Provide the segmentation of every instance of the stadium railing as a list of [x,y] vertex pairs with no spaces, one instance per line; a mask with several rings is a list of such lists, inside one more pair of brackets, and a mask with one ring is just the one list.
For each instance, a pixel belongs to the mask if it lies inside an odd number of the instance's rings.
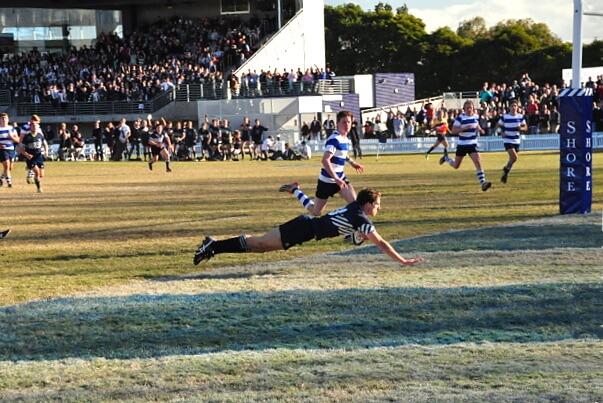
[[11,105],[11,95],[9,90],[0,90],[0,108],[13,108],[11,115],[22,116],[28,116],[36,114],[42,117],[47,116],[89,116],[106,115],[129,115],[154,114],[172,102],[192,102],[202,100],[209,100],[239,98],[250,98],[311,95],[322,94],[345,94],[350,93],[352,86],[350,79],[343,79],[323,80],[313,82],[311,86],[297,84],[291,89],[287,86],[276,85],[269,88],[261,85],[254,91],[241,92],[237,94],[233,94],[227,82],[223,83],[189,84],[175,86],[169,90],[163,91],[152,99],[147,101],[111,101],[89,102],[72,102],[55,105],[48,103],[36,103],[22,102]]
[[[388,139],[386,143],[381,143],[376,139],[361,139],[360,144],[364,156],[378,153],[383,154],[420,153],[426,152],[434,143],[437,137],[432,136],[430,137],[419,137],[402,140],[395,139]],[[560,138],[558,134],[543,134],[541,135],[522,135],[521,150],[559,150],[560,146]],[[494,136],[484,136],[479,138],[478,142],[480,151],[486,152],[505,151],[502,137]],[[603,149],[603,132],[597,132],[592,135],[592,145],[593,149]],[[324,141],[317,141],[313,140],[308,142],[313,152],[322,154],[324,145]],[[457,137],[449,137],[450,150],[455,150],[457,143]],[[443,148],[439,147],[434,152],[443,152]]]
[[[434,137],[421,137],[404,140],[389,140],[384,144],[375,139],[361,139],[361,145],[363,155],[388,154],[423,153],[427,151],[434,142]],[[559,136],[554,134],[545,135],[523,135],[521,150],[559,150]],[[504,145],[501,137],[481,137],[479,141],[480,151],[487,152],[504,151]],[[93,143],[86,143],[83,150],[81,160],[90,161],[95,160],[96,151]],[[314,156],[323,154],[324,140],[318,141],[313,140],[307,142],[311,149]],[[593,149],[603,149],[603,132],[593,133]],[[49,160],[54,161],[59,160],[59,144],[49,144]],[[291,139],[295,136],[294,132],[282,133],[284,139]],[[105,161],[109,159],[110,152],[108,146],[104,144]],[[198,156],[202,156],[201,144],[196,144],[195,148]],[[451,150],[455,150],[456,144],[455,138],[450,138]],[[440,147],[433,152],[443,152]]]
[[162,108],[167,105],[175,99],[175,92],[167,90],[159,94],[149,101],[111,101],[89,102],[73,102],[56,105],[48,103],[16,103],[16,112],[18,116],[28,116],[34,114],[41,116],[98,115],[106,115],[113,114],[118,115],[152,113]]

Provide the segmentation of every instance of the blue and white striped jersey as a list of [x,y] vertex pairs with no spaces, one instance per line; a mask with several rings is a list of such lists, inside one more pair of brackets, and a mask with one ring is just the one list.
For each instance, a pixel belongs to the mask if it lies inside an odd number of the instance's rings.
[[479,116],[476,114],[469,116],[464,113],[458,115],[453,124],[453,127],[460,127],[459,138],[457,144],[460,145],[476,145],[479,143],[477,142],[478,132],[477,128],[479,125]]
[[12,126],[7,126],[5,127],[0,127],[0,146],[4,146],[2,148],[6,150],[14,150],[14,142],[12,137],[11,134],[17,134],[16,129]]
[[505,135],[503,139],[504,143],[513,144],[520,144],[520,127],[526,124],[525,118],[523,114],[517,114],[513,115],[509,114],[505,114],[499,119],[498,123],[502,128]]
[[[334,171],[339,178],[344,178],[344,168],[348,155],[348,151],[350,148],[350,141],[347,137],[340,135],[338,131],[334,131],[325,143],[324,151],[332,154],[330,161]],[[323,167],[318,178],[321,181],[328,183],[335,183],[335,179],[331,177],[324,167]]]

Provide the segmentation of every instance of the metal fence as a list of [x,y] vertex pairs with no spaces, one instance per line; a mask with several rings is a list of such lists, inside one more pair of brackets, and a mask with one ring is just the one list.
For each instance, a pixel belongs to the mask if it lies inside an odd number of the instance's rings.
[[[364,155],[378,154],[425,153],[434,143],[437,137],[420,137],[401,140],[397,140],[388,139],[386,143],[381,143],[376,139],[364,139],[360,141],[362,151]],[[560,149],[560,138],[558,134],[548,134],[544,135],[521,135],[521,150],[552,150],[556,151]],[[498,136],[490,137],[480,137],[478,141],[480,151],[484,152],[505,151],[503,138]],[[603,149],[603,132],[598,132],[592,134],[592,149]],[[322,154],[324,145],[324,141],[317,141],[313,140],[308,142],[313,152]],[[449,142],[451,151],[456,148],[458,137],[449,137]],[[442,152],[443,148],[439,147],[433,152]]]
[[28,116],[34,114],[41,116],[99,115],[108,115],[145,114],[152,113],[166,106],[175,99],[175,91],[164,91],[149,101],[113,101],[65,103],[55,105],[47,103],[20,103],[16,104],[16,112],[18,116]]
[[155,113],[172,102],[193,102],[201,100],[215,100],[220,99],[315,95],[320,94],[349,94],[352,89],[351,79],[335,79],[333,80],[322,80],[305,83],[296,83],[290,87],[288,83],[260,83],[254,88],[243,86],[236,92],[231,89],[227,82],[213,82],[202,84],[189,84],[176,86],[172,89],[162,92],[149,101],[111,101],[89,102],[71,102],[59,104],[22,102],[12,103],[10,90],[0,90],[0,107],[5,109],[12,108],[16,116],[28,116],[35,114],[43,117],[58,116],[126,115],[135,114],[151,114]]

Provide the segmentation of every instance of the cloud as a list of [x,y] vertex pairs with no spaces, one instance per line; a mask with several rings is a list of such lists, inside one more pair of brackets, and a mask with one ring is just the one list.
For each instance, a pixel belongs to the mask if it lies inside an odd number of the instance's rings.
[[[479,16],[483,17],[488,28],[504,20],[513,19],[531,19],[535,22],[546,24],[550,30],[566,42],[571,42],[573,35],[573,2],[568,0],[551,0],[544,2],[528,2],[517,0],[486,0],[469,4],[461,4],[444,6],[440,8],[409,8],[410,13],[420,18],[425,22],[427,32],[431,32],[441,27],[448,26],[455,32],[460,22]],[[583,16],[582,22],[583,26],[583,43],[590,43],[595,39],[603,39],[603,17],[593,16]],[[603,0],[584,1],[584,11],[603,13]]]

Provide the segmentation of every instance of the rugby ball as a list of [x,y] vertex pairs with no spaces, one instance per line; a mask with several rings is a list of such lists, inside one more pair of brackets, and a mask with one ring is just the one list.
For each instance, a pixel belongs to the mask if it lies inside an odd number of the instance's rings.
[[357,230],[352,233],[351,238],[354,245],[361,245],[363,242],[364,244],[365,239],[361,231]]

